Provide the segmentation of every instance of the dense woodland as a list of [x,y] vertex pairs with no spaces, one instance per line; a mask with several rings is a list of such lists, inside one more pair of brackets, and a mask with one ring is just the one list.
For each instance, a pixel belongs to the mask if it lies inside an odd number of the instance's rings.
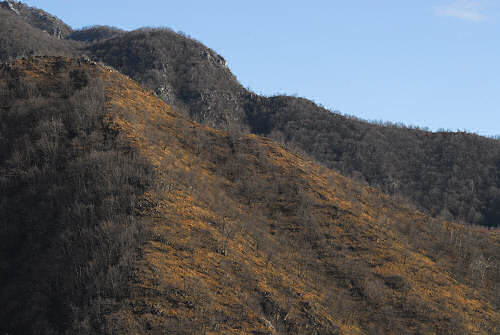
[[0,219],[1,258],[0,331],[15,334],[112,334],[137,333],[167,334],[242,333],[267,334],[340,334],[350,328],[356,334],[423,334],[466,334],[471,326],[479,334],[492,334],[498,330],[498,309],[500,301],[498,242],[488,232],[437,221],[416,213],[414,208],[314,164],[265,139],[243,135],[234,129],[227,133],[194,124],[121,75],[84,59],[74,60],[40,57],[3,65],[1,94]]
[[264,99],[258,98],[259,102],[251,105],[253,110],[249,118],[253,132],[266,135],[293,147],[297,147],[326,165],[358,180],[380,188],[384,192],[402,197],[415,203],[419,209],[444,218],[472,224],[480,224],[494,227],[500,225],[500,141],[462,132],[439,132],[433,133],[414,128],[387,124],[383,125],[373,124],[336,114],[321,108],[306,99],[281,96]]
[[121,72],[128,75],[154,91],[166,102],[186,110],[192,119],[221,128],[227,128],[229,124],[238,127],[245,127],[244,120],[245,116],[243,107],[240,102],[240,97],[247,93],[225,65],[225,60],[213,51],[195,40],[167,29],[152,29],[146,28],[130,32],[115,38],[98,42],[86,48],[87,52],[94,57],[112,66]]
[[54,74],[54,83],[36,82],[4,64],[0,70],[0,242],[0,301],[0,334],[30,334],[93,333],[102,328],[102,311],[115,309],[126,294],[131,272],[145,233],[135,220],[138,199],[152,180],[152,168],[137,156],[127,143],[120,140],[117,133],[107,129],[104,119],[104,84],[64,62],[56,62],[46,69]]
[[102,25],[75,31],[53,16],[15,2],[16,13],[3,1],[0,12],[0,242],[0,334],[283,334],[500,334],[500,237],[497,230],[449,222],[469,223],[498,227],[500,215],[500,141],[466,133],[442,132],[434,133],[410,127],[371,123],[328,111],[305,99],[285,96],[262,97],[245,90],[227,68],[223,58],[197,41],[167,29],[141,29],[130,33]]
[[431,214],[472,224],[498,226],[500,221],[500,141],[466,133],[444,132],[433,133],[418,129],[401,126],[375,124],[330,112],[305,99],[282,96],[268,98],[255,95],[243,89],[223,65],[223,60],[215,57],[209,49],[204,48],[197,42],[167,30],[156,29],[136,31],[123,35],[119,38],[106,40],[90,47],[92,54],[154,90],[166,101],[188,110],[192,119],[224,129],[239,129],[271,137],[307,154],[329,167],[379,188],[383,191],[413,201],[419,208]]
[[72,42],[65,40],[59,39],[37,28],[32,25],[22,17],[0,7],[0,61],[5,61],[13,58],[34,55],[76,55],[75,46]]
[[[30,16],[16,15],[4,9],[0,9],[2,29],[0,59],[35,54],[86,54],[114,67],[151,89],[166,102],[177,107],[194,120],[222,129],[237,129],[271,137],[305,153],[327,166],[378,188],[387,193],[399,196],[413,202],[422,210],[433,215],[469,223],[495,227],[500,223],[500,141],[465,133],[445,132],[434,133],[402,126],[375,124],[328,111],[305,99],[285,96],[267,97],[258,96],[244,89],[226,66],[225,60],[210,49],[190,38],[167,29],[145,29],[129,32],[106,26],[91,27],[65,34],[66,39],[61,39],[43,32],[37,28],[41,25]],[[51,19],[52,28],[46,30],[67,30],[59,20]]]

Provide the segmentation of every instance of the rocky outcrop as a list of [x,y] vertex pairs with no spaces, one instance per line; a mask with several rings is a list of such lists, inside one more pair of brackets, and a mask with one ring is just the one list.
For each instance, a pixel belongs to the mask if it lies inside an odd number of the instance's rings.
[[20,15],[19,11],[18,11],[14,5],[14,3],[9,0],[0,3],[0,7],[11,11],[18,15]]
[[227,66],[227,61],[213,50],[190,38],[167,29],[141,29],[136,31],[123,33],[113,38],[103,40],[89,46],[87,50],[93,57],[111,65],[121,72],[126,74],[138,81],[153,91],[166,102],[179,108],[188,111],[192,119],[222,129],[244,127],[246,123],[243,102],[248,93],[240,84]]
[[51,35],[61,39],[65,38],[73,31],[72,28],[56,17],[42,10],[32,7],[26,6],[24,3],[8,0],[6,1],[0,2],[0,7],[8,10],[24,18],[29,24],[46,32]]

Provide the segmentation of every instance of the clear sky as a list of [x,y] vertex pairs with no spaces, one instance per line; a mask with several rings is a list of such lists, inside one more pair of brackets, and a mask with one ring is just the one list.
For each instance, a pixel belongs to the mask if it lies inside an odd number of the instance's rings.
[[97,24],[111,25],[129,30],[144,26],[164,26],[187,34],[215,50],[227,60],[230,68],[243,85],[260,94],[271,95],[279,93],[294,94],[311,99],[328,108],[365,119],[398,122],[437,129],[466,130],[485,135],[500,135],[500,0],[430,0],[412,1],[390,0],[286,0],[251,1],[223,0],[204,1],[200,0],[158,0],[128,1],[106,0],[96,1],[28,0],[27,4],[43,9],[59,17],[74,28]]

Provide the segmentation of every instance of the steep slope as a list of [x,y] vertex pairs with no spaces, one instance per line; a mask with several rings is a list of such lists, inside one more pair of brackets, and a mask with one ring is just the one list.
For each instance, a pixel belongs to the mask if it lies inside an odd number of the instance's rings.
[[[1,331],[16,334],[44,333],[177,334],[496,334],[499,326],[499,237],[497,232],[476,230],[445,222],[436,221],[395,200],[290,153],[268,139],[219,131],[188,121],[153,94],[112,69],[87,62],[58,58],[31,58],[2,66],[2,117],[1,195],[2,251]],[[98,95],[105,91],[105,112],[91,118],[86,110],[100,111]],[[148,165],[155,168],[155,182],[149,181]],[[98,78],[102,86],[93,90],[91,81]]]
[[[500,142],[471,134],[446,132],[434,133],[390,125],[378,125],[332,113],[305,99],[282,96],[268,98],[258,96],[244,89],[228,69],[222,57],[195,40],[165,29],[144,29],[126,33],[109,27],[94,27],[60,35],[68,38],[63,41],[41,31],[42,27],[31,19],[32,15],[16,15],[12,8],[22,8],[24,12],[41,12],[18,3],[4,2],[0,24],[0,59],[32,54],[71,55],[86,53],[114,67],[153,91],[165,101],[187,114],[194,120],[222,129],[239,129],[270,137],[302,150],[329,167],[379,188],[383,191],[407,199],[429,214],[470,223],[494,227],[500,224]],[[59,21],[47,20],[58,26],[63,27]]]
[[[34,10],[18,3],[6,2],[0,3],[0,61],[4,61],[22,56],[39,55],[77,55],[75,42],[63,40],[45,31],[40,27],[32,23],[28,16],[19,14],[26,11],[36,13]],[[45,29],[58,29],[65,30],[56,24],[53,28],[47,27]],[[14,6],[12,10],[9,6]]]
[[493,334],[499,331],[499,299],[498,234],[434,220],[403,204],[288,152],[268,139],[218,131],[184,120],[150,93],[110,71],[105,79],[114,83],[108,92],[112,109],[119,111],[113,118],[114,127],[128,136],[138,150],[156,166],[159,177],[157,188],[149,194],[153,211],[142,219],[152,230],[151,239],[144,249],[144,257],[137,270],[137,282],[128,306],[109,316],[112,327],[120,332],[132,329],[138,332],[181,334],[211,333],[219,334]]
[[104,87],[97,75],[103,70],[83,60],[73,61],[68,59],[43,57],[0,64],[0,334],[86,334],[85,329],[94,329],[93,333],[104,326],[100,318],[104,304],[110,310],[119,308],[122,298],[127,295],[131,271],[145,236],[134,214],[145,189],[152,181],[152,166],[138,156],[126,141],[107,127],[106,117]]
[[210,125],[225,128],[232,125],[238,128],[245,125],[244,116],[244,111],[241,104],[241,95],[247,94],[227,67],[224,58],[195,40],[166,29],[149,29],[145,28],[123,34],[115,38],[93,44],[87,48],[87,52],[98,59],[135,79],[153,91],[168,103],[188,110],[192,119],[204,122]]
[[329,167],[378,187],[385,192],[404,197],[432,215],[465,222],[493,226],[500,226],[500,141],[462,132],[430,132],[417,129],[387,124],[383,125],[372,124],[330,112],[305,99],[281,96],[268,98],[253,97],[256,102],[250,104],[252,110],[248,118],[252,132],[269,136],[299,148]]
[[152,29],[132,32],[90,46],[88,50],[93,56],[127,74],[155,92],[166,102],[188,111],[192,119],[221,129],[235,128],[270,137],[302,150],[329,167],[378,187],[385,192],[404,197],[432,215],[488,226],[498,226],[500,222],[500,142],[471,134],[446,132],[436,133],[391,125],[378,125],[333,113],[305,99],[282,96],[268,98],[256,95],[244,90],[227,68],[223,59],[212,51],[197,42],[168,30]]
[[4,9],[21,18],[32,26],[41,30],[59,39],[64,38],[71,34],[72,28],[56,17],[40,9],[28,6],[20,2],[9,0],[0,2],[0,8]]

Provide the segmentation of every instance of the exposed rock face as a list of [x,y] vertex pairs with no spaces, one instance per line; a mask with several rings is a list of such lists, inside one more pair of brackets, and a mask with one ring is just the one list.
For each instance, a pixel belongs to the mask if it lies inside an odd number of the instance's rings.
[[243,108],[243,102],[248,93],[239,83],[227,66],[226,60],[215,52],[195,40],[166,29],[143,29],[125,33],[113,38],[97,42],[88,48],[89,54],[137,80],[152,90],[167,103],[188,111],[192,119],[223,129],[234,127],[240,128],[245,126],[245,112]]
[[42,10],[33,7],[29,7],[20,2],[8,0],[6,1],[0,2],[0,7],[8,10],[26,19],[27,22],[33,26],[47,32],[47,33],[60,39],[64,38],[72,33],[72,28],[56,17]]
[[0,7],[10,10],[15,13],[15,14],[20,15],[19,11],[15,8],[14,3],[9,0],[7,1],[3,1],[5,2],[0,3]]

